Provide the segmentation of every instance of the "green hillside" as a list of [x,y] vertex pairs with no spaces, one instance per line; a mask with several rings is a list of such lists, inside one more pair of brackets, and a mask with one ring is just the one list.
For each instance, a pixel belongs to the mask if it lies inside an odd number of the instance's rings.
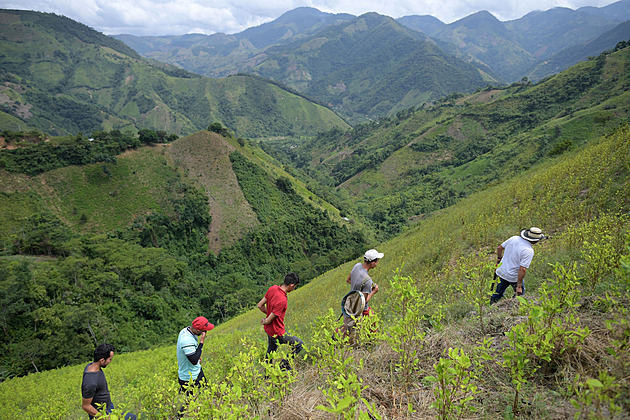
[[[186,418],[357,418],[401,418],[439,418],[453,412],[464,418],[492,417],[549,419],[590,413],[608,418],[624,418],[629,413],[627,364],[628,356],[628,289],[630,285],[630,251],[623,242],[629,228],[630,192],[630,131],[626,125],[552,161],[536,165],[513,178],[473,196],[425,220],[401,236],[377,247],[386,254],[373,274],[383,290],[374,299],[379,330],[357,348],[329,341],[340,299],[347,287],[344,280],[353,262],[342,265],[289,295],[288,328],[307,342],[310,359],[299,361],[293,374],[274,370],[260,364],[266,341],[259,327],[260,314],[256,308],[214,329],[204,347],[203,365],[211,386],[192,401]],[[110,391],[117,406],[156,419],[171,418],[181,403],[177,393],[175,350],[172,344],[156,350],[118,355],[107,370]],[[0,384],[1,418],[82,418],[78,389],[82,364],[9,380]],[[507,299],[492,307],[478,305],[486,300],[494,259],[492,253],[497,244],[530,224],[540,226],[553,238],[536,246],[536,255],[526,277],[527,295],[522,301]],[[441,386],[430,377],[443,377],[447,384],[466,379],[465,386],[453,388],[451,396],[439,392]],[[404,295],[410,298],[404,311],[399,306]],[[452,367],[449,375],[439,370],[450,363]],[[320,405],[338,413],[334,416],[319,409]],[[527,356],[529,361],[519,368],[516,362]],[[28,396],[46,394],[46,399],[34,400]],[[516,383],[520,392],[514,406]],[[172,343],[179,329],[173,328]]]
[[240,76],[218,79],[205,78],[165,64],[147,61],[121,42],[101,34],[83,25],[61,16],[36,12],[1,10],[0,15],[0,67],[0,100],[3,128],[16,131],[27,128],[35,128],[52,135],[72,134],[113,129],[136,131],[143,128],[162,130],[177,134],[189,134],[205,128],[212,122],[218,121],[240,136],[259,137],[313,134],[319,130],[348,126],[331,111],[262,79]]
[[557,73],[562,69],[575,64],[592,56],[596,56],[602,51],[613,48],[620,42],[627,41],[630,37],[630,21],[625,21],[612,29],[602,34],[598,37],[587,42],[584,42],[574,46],[568,47],[556,53],[549,57],[543,62],[539,63],[527,72],[527,76],[532,80],[538,80],[549,74]]
[[[80,419],[80,374],[97,342],[113,342],[118,354],[106,372],[115,405],[154,420],[174,418],[183,402],[188,406],[184,419],[313,419],[506,418],[551,419],[572,417],[626,419],[630,414],[630,299],[630,144],[629,47],[620,43],[616,48],[533,85],[525,80],[502,89],[485,88],[469,95],[453,94],[432,106],[414,107],[352,129],[330,127],[316,136],[259,141],[232,135],[217,119],[206,129],[167,143],[143,145],[139,137],[114,130],[49,139],[35,132],[32,137],[0,140],[0,374],[0,419]],[[270,285],[278,283],[289,270],[301,276],[301,286],[289,296],[287,330],[303,338],[308,350],[289,373],[262,361],[267,343],[255,305]],[[349,270],[369,247],[386,253],[372,274],[381,289],[372,302],[376,313],[363,325],[356,348],[332,339]],[[550,238],[535,246],[536,255],[526,275],[526,296],[488,305],[497,244],[528,226],[540,226]],[[177,390],[174,342],[178,331],[200,314],[218,325],[208,336],[202,361],[210,386],[186,402]],[[239,98],[256,88],[257,76],[235,76],[215,81],[227,98]],[[203,90],[203,79],[166,76],[173,96]],[[264,131],[268,126],[250,115],[274,115],[271,109],[252,109],[240,102],[242,119]],[[193,100],[185,103],[189,111],[200,105]],[[148,83],[139,92],[152,92]]]
[[620,28],[612,29],[628,20],[628,2],[623,0],[604,7],[587,7],[574,10],[567,7],[556,7],[546,10],[535,10],[520,18],[508,21],[500,21],[486,10],[477,12],[449,24],[445,24],[431,16],[407,16],[397,19],[402,25],[428,35],[439,43],[441,49],[465,61],[472,61],[481,67],[485,67],[501,81],[507,83],[518,81],[527,76],[534,81],[562,71],[589,56],[595,56],[628,38],[628,32]]
[[352,197],[354,215],[377,227],[382,234],[395,234],[423,215],[448,206],[475,191],[487,188],[525,170],[535,163],[551,159],[596,137],[606,133],[628,119],[630,112],[629,80],[630,50],[620,43],[616,52],[607,52],[536,84],[518,83],[503,89],[484,89],[468,96],[453,95],[431,107],[413,108],[400,112],[394,117],[359,126],[349,131],[332,130],[297,145],[280,141],[265,144],[266,150],[326,185]]
[[[93,340],[103,340],[115,333],[126,350],[146,349],[170,340],[165,332],[202,308],[220,323],[246,310],[275,278],[288,269],[295,269],[305,283],[328,269],[356,256],[372,235],[363,225],[342,220],[337,209],[280,167],[253,142],[204,130],[167,144],[156,144],[130,149],[116,156],[106,155],[102,163],[92,163],[91,147],[107,149],[121,132],[101,133],[91,142],[80,135],[31,144],[11,141],[0,152],[0,165],[5,164],[0,181],[0,266],[1,324],[5,333],[0,340],[0,379],[75,363],[87,354]],[[51,171],[37,165],[50,159],[50,152],[72,159]],[[34,162],[24,166],[24,156],[30,156]],[[138,337],[133,331],[148,329]],[[30,325],[38,326],[30,335]]]

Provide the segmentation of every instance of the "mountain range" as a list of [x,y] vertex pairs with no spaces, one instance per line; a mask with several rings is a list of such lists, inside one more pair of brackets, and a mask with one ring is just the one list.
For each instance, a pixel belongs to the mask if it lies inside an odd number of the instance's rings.
[[[405,16],[395,20],[372,13],[357,17],[345,14],[334,15],[311,8],[300,8],[287,12],[278,19],[233,35],[224,34],[145,37],[122,35],[115,36],[145,56],[169,63],[196,73],[216,77],[239,73],[254,73],[278,81],[329,105],[351,122],[361,121],[361,116],[390,115],[405,107],[415,106],[456,91],[468,92],[486,84],[512,83],[523,78],[538,80],[567,68],[589,56],[593,56],[630,37],[625,21],[630,19],[630,0],[622,0],[602,8],[589,7],[577,9],[559,8],[533,12],[513,21],[502,22],[486,11],[481,11],[449,24],[431,16]],[[372,89],[347,89],[361,85],[373,87],[388,86],[386,97],[379,101],[382,91],[375,94],[377,98],[367,99]],[[397,50],[397,66],[387,65],[389,58],[380,54]],[[449,80],[444,80],[445,73],[450,74],[452,64],[469,74],[464,76],[453,73]],[[429,63],[424,67],[417,65],[438,57],[441,64]],[[444,65],[444,55],[457,57]],[[406,47],[406,54],[400,54],[402,38]],[[402,30],[404,28],[419,32],[421,36]],[[434,81],[441,88],[436,89],[427,79]],[[342,45],[352,46],[351,55]],[[375,75],[365,75],[373,68]],[[352,66],[361,66],[361,72]]]
[[243,75],[219,79],[203,77],[164,63],[145,59],[123,43],[70,19],[52,14],[23,11],[1,10],[0,19],[0,123],[4,129],[16,130],[34,128],[53,135],[59,135],[115,129],[136,131],[143,128],[157,129],[180,135],[192,133],[207,127],[214,122],[220,122],[239,136],[256,137],[311,134],[322,129],[348,126],[344,121],[328,109],[309,100],[301,94],[259,77]]
[[397,233],[418,217],[447,206],[476,190],[483,189],[523,170],[529,166],[576,147],[627,120],[630,113],[630,73],[626,70],[630,64],[630,52],[625,41],[619,44],[614,54],[603,53],[536,84],[523,81],[502,89],[486,88],[469,95],[454,95],[424,108],[399,111],[395,116],[356,126],[348,132],[335,130],[298,143],[290,140],[271,141],[264,144],[265,149],[274,156],[284,156],[285,160],[309,175],[351,196],[354,211],[367,219],[366,223],[374,226],[382,232]]

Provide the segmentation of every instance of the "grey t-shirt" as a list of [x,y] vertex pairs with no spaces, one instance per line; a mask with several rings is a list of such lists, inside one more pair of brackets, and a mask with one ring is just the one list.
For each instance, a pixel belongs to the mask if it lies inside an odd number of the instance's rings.
[[81,390],[83,398],[88,399],[92,398],[92,402],[91,405],[98,409],[100,408],[96,404],[102,404],[104,403],[107,408],[111,405],[111,399],[106,379],[102,369],[96,372],[91,372],[86,369],[91,363],[84,368]]
[[[359,290],[364,293],[372,293],[373,282],[367,271],[363,266],[361,262],[354,265],[351,271],[351,290]],[[361,285],[363,282],[365,278],[366,280],[362,288]]]

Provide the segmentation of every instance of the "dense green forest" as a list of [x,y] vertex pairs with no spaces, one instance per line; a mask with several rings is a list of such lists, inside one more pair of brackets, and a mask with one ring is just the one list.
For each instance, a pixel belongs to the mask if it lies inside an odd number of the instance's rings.
[[164,143],[176,140],[178,136],[174,134],[169,134],[162,130],[140,129],[137,136],[115,130],[107,131],[95,131],[88,140],[81,132],[75,136],[60,137],[50,141],[41,133],[36,130],[27,133],[5,130],[0,134],[8,146],[15,146],[0,150],[0,168],[8,171],[34,175],[47,171],[72,165],[81,165],[100,162],[115,164],[117,155],[129,149],[134,149],[144,144],[159,143]]
[[495,79],[481,72],[472,64],[445,53],[423,34],[406,29],[390,18],[373,13],[367,13],[350,21],[326,27],[318,33],[289,43],[268,48],[255,65],[242,71],[252,72],[267,78],[280,81],[323,103],[330,104],[335,111],[354,123],[392,114],[402,109],[438,99],[454,91],[469,92]]

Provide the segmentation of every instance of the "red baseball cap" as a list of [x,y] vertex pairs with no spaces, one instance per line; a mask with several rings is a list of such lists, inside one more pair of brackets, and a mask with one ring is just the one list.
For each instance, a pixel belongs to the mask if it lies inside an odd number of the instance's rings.
[[198,330],[203,331],[209,331],[213,329],[214,325],[207,320],[208,319],[202,316],[201,316],[196,318],[195,318],[192,323],[192,327]]

